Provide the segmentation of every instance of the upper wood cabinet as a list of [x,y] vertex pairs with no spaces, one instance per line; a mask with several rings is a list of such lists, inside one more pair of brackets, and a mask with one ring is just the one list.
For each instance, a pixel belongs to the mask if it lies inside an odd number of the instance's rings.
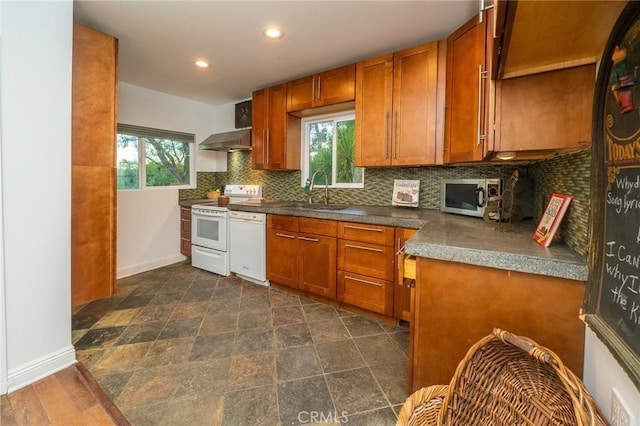
[[287,83],[287,112],[294,112],[315,107],[326,106],[344,102],[353,101],[355,96],[355,64],[351,64],[346,66],[294,80]]
[[287,99],[286,82],[272,87],[253,91],[252,102],[252,165],[254,169],[263,170],[300,170],[300,118],[287,114],[286,105]]
[[627,1],[516,1],[494,0],[497,13],[497,35],[504,34],[499,62],[495,67],[498,78],[509,78],[596,63],[600,57],[616,20],[626,5]]
[[501,80],[499,84],[497,108],[496,151],[519,151],[567,149],[587,147],[591,144],[592,112],[595,83],[595,64]]
[[365,61],[356,64],[356,136],[355,149],[356,165],[361,167],[431,165],[438,163],[437,149],[438,131],[437,121],[438,115],[438,63],[439,49],[438,42],[432,42]]
[[447,38],[447,50],[445,112],[444,163],[456,163],[480,161],[493,149],[494,140],[493,129],[495,118],[494,108],[495,96],[495,84],[491,77],[493,38],[493,11],[484,12],[484,19],[480,22],[478,16],[474,17]]

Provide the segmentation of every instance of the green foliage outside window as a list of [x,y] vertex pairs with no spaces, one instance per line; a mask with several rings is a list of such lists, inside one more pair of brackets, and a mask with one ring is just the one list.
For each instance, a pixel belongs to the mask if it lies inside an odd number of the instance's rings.
[[[320,170],[326,172],[330,179],[329,185],[352,184],[363,183],[363,169],[355,166],[355,120],[338,118],[312,122],[307,123],[307,133],[309,147],[308,168],[309,178],[316,171]],[[314,185],[325,185],[323,174],[317,174],[315,180]],[[334,154],[334,142],[336,146]]]
[[[190,155],[191,155],[189,142],[149,137],[142,137],[124,134],[118,134],[117,144],[118,154],[118,162],[117,189],[140,189],[140,167],[144,167],[145,187],[155,187],[185,185],[190,184]],[[143,143],[145,161],[142,165],[139,159],[139,143]]]

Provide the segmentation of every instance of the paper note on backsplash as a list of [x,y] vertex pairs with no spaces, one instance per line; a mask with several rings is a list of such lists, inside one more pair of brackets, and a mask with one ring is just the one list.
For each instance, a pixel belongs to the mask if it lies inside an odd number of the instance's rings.
[[394,206],[419,207],[419,190],[420,180],[403,180],[395,179],[394,184],[392,198],[392,205]]

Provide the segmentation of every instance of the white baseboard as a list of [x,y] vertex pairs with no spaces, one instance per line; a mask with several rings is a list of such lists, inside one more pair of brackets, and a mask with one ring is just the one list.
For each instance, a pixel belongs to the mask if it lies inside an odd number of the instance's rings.
[[163,258],[155,259],[117,269],[117,279],[126,277],[158,268],[186,260],[188,258],[181,254],[169,256]]
[[74,346],[70,345],[59,350],[28,363],[18,368],[14,369],[8,371],[8,392],[14,391],[59,371],[75,363],[76,361]]

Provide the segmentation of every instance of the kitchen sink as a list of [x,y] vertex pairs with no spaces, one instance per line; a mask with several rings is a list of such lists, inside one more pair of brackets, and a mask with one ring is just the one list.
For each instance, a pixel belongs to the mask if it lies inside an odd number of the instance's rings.
[[349,205],[341,204],[329,204],[317,203],[297,202],[292,203],[286,203],[281,207],[287,208],[291,208],[303,210],[316,210],[333,211],[337,211],[346,209],[350,207]]

